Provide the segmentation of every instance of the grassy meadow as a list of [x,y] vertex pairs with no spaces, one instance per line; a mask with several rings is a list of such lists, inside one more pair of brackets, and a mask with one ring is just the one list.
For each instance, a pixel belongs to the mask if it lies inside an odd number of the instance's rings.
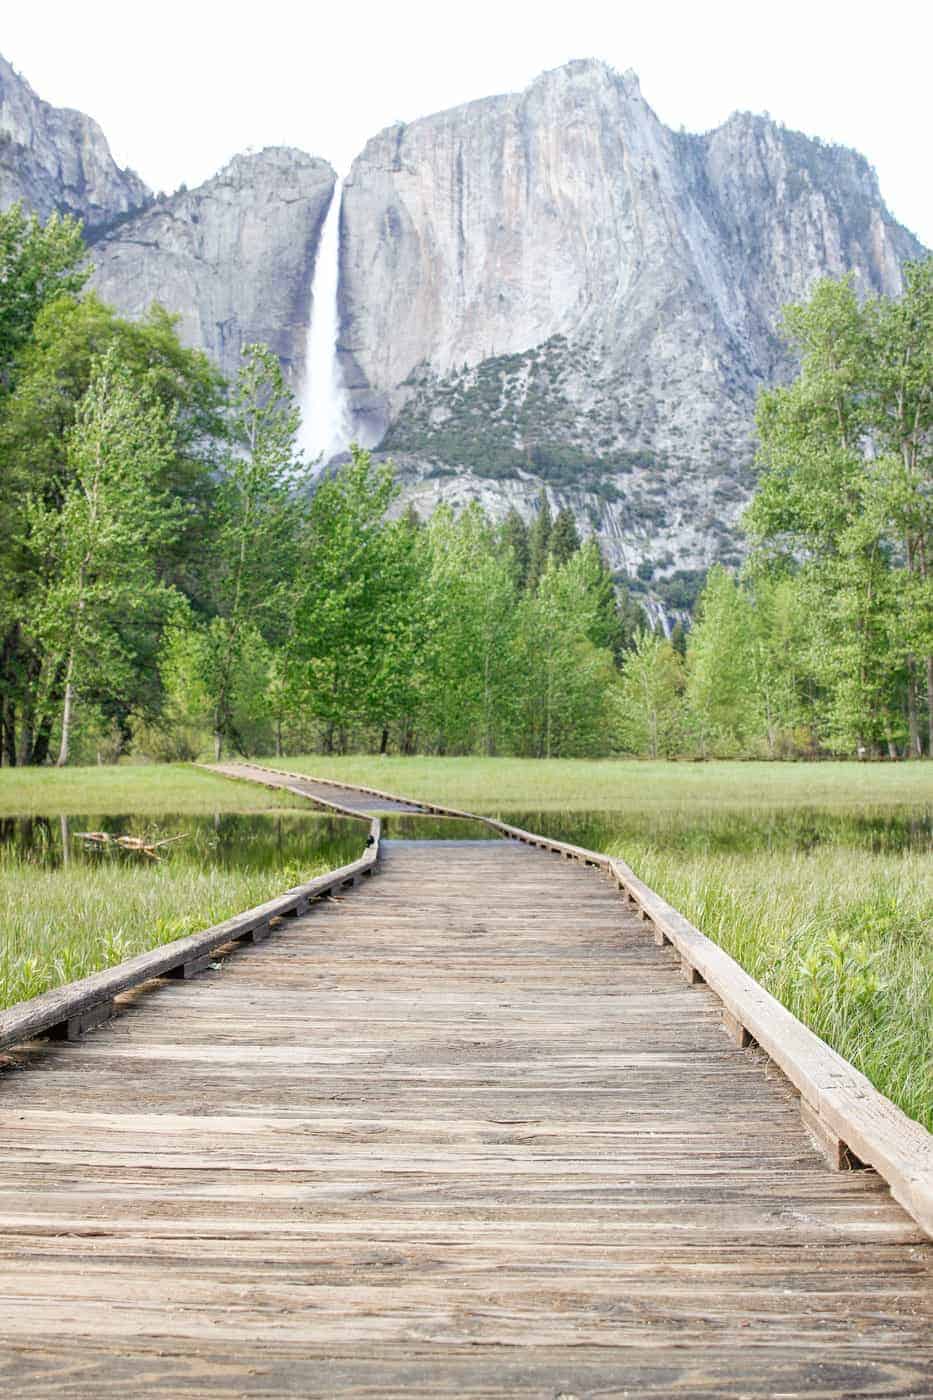
[[780,806],[837,807],[892,804],[933,804],[933,763],[864,764],[854,763],[681,762],[621,760],[366,756],[330,757],[312,756],[260,759],[268,765],[364,785],[488,815],[513,810],[619,812],[633,805],[639,809],[688,807],[773,807]]
[[722,947],[799,1018],[862,1071],[884,1093],[933,1131],[933,863],[928,852],[876,852],[830,843],[809,851],[715,853],[662,849],[656,845],[627,841],[609,844],[610,854],[620,856],[651,886]]
[[276,792],[248,782],[235,782],[187,763],[51,768],[0,768],[0,816],[67,815],[96,811],[119,811],[210,815],[216,812],[257,812],[306,807],[288,792]]
[[313,860],[302,866],[289,862],[260,871],[238,872],[230,869],[196,868],[175,854],[161,866],[138,863],[131,876],[124,865],[101,868],[75,867],[36,871],[18,864],[12,868],[0,854],[0,1008],[34,996],[54,986],[77,979],[153,947],[196,932],[262,902],[331,868],[330,860]]

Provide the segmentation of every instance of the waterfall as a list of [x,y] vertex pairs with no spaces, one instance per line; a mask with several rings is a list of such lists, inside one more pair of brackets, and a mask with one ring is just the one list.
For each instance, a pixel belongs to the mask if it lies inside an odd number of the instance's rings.
[[339,321],[338,298],[342,180],[337,180],[322,231],[313,274],[306,349],[304,382],[300,398],[301,420],[299,445],[308,458],[322,457],[324,464],[337,453],[346,450],[354,435],[349,398],[337,355],[337,341]]

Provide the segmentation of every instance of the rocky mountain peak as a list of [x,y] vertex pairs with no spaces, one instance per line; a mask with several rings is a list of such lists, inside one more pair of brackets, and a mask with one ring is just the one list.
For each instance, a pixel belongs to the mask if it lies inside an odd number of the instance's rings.
[[90,230],[112,221],[113,217],[144,206],[151,198],[151,192],[133,171],[120,169],[113,159],[106,138],[96,122],[81,112],[52,106],[39,98],[26,80],[0,55],[0,207],[7,208],[18,200],[44,218],[55,211],[77,215]]

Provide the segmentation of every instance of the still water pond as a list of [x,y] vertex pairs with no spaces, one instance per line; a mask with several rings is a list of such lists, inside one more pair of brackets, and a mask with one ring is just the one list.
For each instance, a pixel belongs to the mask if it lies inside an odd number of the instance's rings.
[[[254,872],[313,864],[318,869],[350,862],[360,856],[368,830],[362,821],[314,813],[292,812],[274,815],[154,816],[128,813],[60,817],[38,816],[0,818],[0,860],[51,869],[67,864],[140,864],[158,860],[178,865]],[[824,810],[819,808],[722,810],[689,808],[614,812],[506,810],[495,815],[514,826],[596,850],[624,849],[626,843],[686,854],[786,853],[841,846],[878,853],[933,852],[933,813],[929,808],[893,807]],[[383,818],[382,828],[385,839],[410,841],[497,840],[497,833],[477,821],[426,816],[393,814]],[[91,839],[84,833],[106,833],[148,843],[153,854]]]
[[[67,865],[106,866],[162,863],[189,867],[259,873],[282,868],[325,868],[349,863],[361,856],[368,828],[360,821],[310,813],[292,812],[272,816],[231,814],[187,816],[117,813],[61,817],[37,816],[0,818],[0,862],[26,864],[49,870]],[[152,852],[95,838],[104,835],[146,843]]]
[[862,807],[853,809],[781,808],[704,809],[694,806],[606,812],[503,811],[495,814],[502,820],[521,828],[598,851],[631,845],[655,847],[658,851],[703,854],[752,854],[758,852],[786,853],[816,851],[824,847],[845,847],[886,854],[933,851],[933,811],[928,807]]

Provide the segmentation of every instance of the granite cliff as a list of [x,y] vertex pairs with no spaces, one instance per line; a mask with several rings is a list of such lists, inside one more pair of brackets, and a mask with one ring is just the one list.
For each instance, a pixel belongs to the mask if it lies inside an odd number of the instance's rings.
[[581,61],[543,75],[523,93],[481,101],[383,132],[369,143],[352,168],[344,194],[342,356],[360,420],[405,466],[410,491],[424,501],[469,495],[527,506],[542,481],[600,535],[617,568],[700,569],[716,558],[735,558],[733,523],[749,492],[755,391],[789,369],[776,330],[782,304],[806,296],[817,277],[852,272],[861,291],[898,292],[902,262],[924,250],[886,211],[874,174],[860,155],[791,133],[765,118],[740,113],[706,136],[665,129],[641,95],[636,76]]
[[[613,565],[658,599],[674,602],[713,560],[740,557],[735,523],[752,487],[753,407],[758,388],[790,372],[777,330],[782,305],[806,296],[818,277],[851,272],[861,292],[899,292],[902,264],[925,250],[886,210],[873,171],[859,154],[804,137],[762,116],[736,114],[714,132],[693,134],[666,129],[645,101],[635,75],[583,60],[542,75],[523,93],[490,98],[384,131],[368,142],[345,181],[341,214],[338,351],[360,438],[397,460],[408,499],[427,512],[438,502],[477,499],[498,516],[514,505],[527,517],[543,483],[555,507],[568,503],[584,529],[597,532]],[[139,315],[153,299],[180,313],[182,333],[232,374],[243,342],[264,339],[277,351],[296,386],[302,381],[312,275],[335,176],[328,163],[286,148],[240,157],[198,189],[155,199],[133,174],[118,170],[97,125],[81,115],[49,108],[0,60],[0,207],[20,198],[44,215],[56,208],[81,214],[88,224],[96,291],[125,314]]]
[[132,171],[120,169],[113,160],[106,139],[97,123],[80,112],[53,107],[39,99],[27,82],[0,55],[0,209],[19,201],[45,219],[54,211],[76,215],[89,230],[113,223],[114,218],[144,206],[153,197],[143,182]]
[[334,190],[336,174],[328,163],[292,149],[270,148],[254,154],[237,156],[216,176],[198,188],[161,199],[108,234],[90,241],[95,268],[91,285],[101,298],[132,318],[141,315],[154,300],[180,314],[180,333],[186,342],[206,350],[228,376],[235,376],[244,344],[263,340],[277,353],[294,385],[300,383],[303,371],[312,272],[323,221]]

